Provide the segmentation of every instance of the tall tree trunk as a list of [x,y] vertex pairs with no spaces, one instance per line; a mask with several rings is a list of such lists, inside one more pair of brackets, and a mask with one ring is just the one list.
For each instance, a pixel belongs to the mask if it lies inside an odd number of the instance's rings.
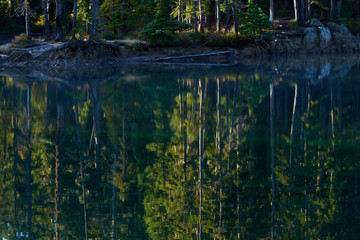
[[178,0],[178,22],[182,22],[182,3],[183,5],[182,1],[183,0]]
[[230,12],[229,14],[228,0],[225,0],[225,8],[226,12],[225,25],[225,30],[226,32],[229,31],[230,27],[229,24]]
[[335,8],[336,8],[335,4],[335,0],[330,0],[330,20],[331,22],[334,21],[335,17]]
[[199,240],[203,239],[202,238],[202,207],[203,203],[202,198],[203,198],[202,193],[203,188],[202,184],[203,178],[202,173],[203,149],[202,141],[203,135],[203,130],[202,113],[202,109],[203,93],[201,80],[199,80],[199,97],[200,101],[199,112]]
[[298,0],[294,0],[294,18],[297,23],[299,21],[298,16],[299,15],[298,10]]
[[219,32],[221,31],[221,4],[220,0],[215,0],[216,8],[216,31]]
[[233,18],[235,31],[236,37],[238,34],[239,23],[238,19],[237,14],[238,16],[238,9],[236,0],[232,0],[233,12]]
[[197,10],[197,5],[195,0],[193,0],[193,4],[194,18],[194,28],[195,32],[198,32],[198,25],[197,12],[196,14]]
[[310,20],[311,18],[311,0],[307,0],[307,4],[306,15],[306,20]]
[[44,17],[45,23],[45,39],[50,39],[50,31],[49,14],[49,0],[43,0]]
[[73,39],[77,38],[75,36],[76,23],[77,17],[77,0],[74,0],[73,13],[73,17],[72,32],[72,37]]
[[272,22],[273,22],[274,12],[274,0],[270,0],[270,8],[269,21]]
[[303,22],[305,21],[306,15],[306,0],[300,0],[300,6],[301,4],[300,11],[300,21]]
[[29,0],[24,0],[25,10],[25,20],[26,30],[26,34],[29,38],[31,36],[30,27],[30,20],[29,5]]
[[84,228],[85,240],[88,240],[87,219],[86,190],[84,175],[85,175],[85,168],[83,155],[82,150],[82,143],[80,135],[80,126],[79,121],[78,106],[77,101],[75,97],[75,93],[73,92],[74,103],[75,111],[75,116],[76,128],[78,147],[78,155],[80,159],[80,172],[82,191],[83,204],[84,224]]
[[338,0],[337,4],[337,8],[336,21],[339,22],[340,21],[341,13],[341,7],[342,1],[340,0]]
[[199,0],[199,4],[200,20],[199,25],[198,29],[199,27],[199,32],[203,32],[204,30],[204,10],[202,4],[203,6],[203,4],[202,0]]
[[31,152],[32,154],[31,147],[31,132],[32,128],[31,119],[31,93],[32,87],[30,84],[27,89],[27,95],[26,116],[26,121],[28,133],[26,137],[26,140],[28,148],[27,154],[25,162],[26,174],[26,187],[27,209],[27,220],[28,234],[30,240],[32,237],[32,189],[31,184],[32,180],[31,169]]
[[221,133],[221,85],[220,78],[218,78],[217,81],[217,123],[218,127],[217,140],[218,154],[219,174],[219,179],[220,183],[219,190],[219,222],[218,227],[220,236],[222,235],[223,221],[223,215],[222,211],[223,203],[223,184],[222,155]]
[[64,5],[63,0],[56,0],[56,30],[57,28],[56,38],[54,39],[59,40],[63,37],[62,23],[63,11]]
[[274,86],[272,82],[270,85],[270,135],[271,155],[271,167],[272,197],[271,205],[272,209],[272,224],[271,239],[274,240],[275,238],[274,233],[275,235],[275,158],[274,154],[275,150],[274,137],[274,90]]
[[98,0],[91,0],[91,10],[92,22],[90,32],[90,39],[88,40],[92,40],[96,35],[96,30],[98,22],[99,15],[99,11]]

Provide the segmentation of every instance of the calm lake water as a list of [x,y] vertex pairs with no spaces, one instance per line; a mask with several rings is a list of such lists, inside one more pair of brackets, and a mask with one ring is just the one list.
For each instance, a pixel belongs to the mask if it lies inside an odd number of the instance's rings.
[[340,57],[334,59],[310,58],[299,60],[283,59],[259,62],[247,62],[229,67],[213,66],[158,65],[109,67],[85,69],[5,68],[0,71],[0,203],[0,239],[236,239],[340,239],[359,239],[360,111],[360,58]]

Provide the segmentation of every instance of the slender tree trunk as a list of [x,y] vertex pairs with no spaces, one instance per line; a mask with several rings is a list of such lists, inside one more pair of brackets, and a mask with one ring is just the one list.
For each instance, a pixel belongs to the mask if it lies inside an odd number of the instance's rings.
[[342,1],[340,0],[338,0],[337,4],[337,8],[336,21],[339,22],[340,21],[341,13],[341,7]]
[[45,23],[45,39],[50,39],[50,31],[49,14],[49,0],[43,0],[44,17]]
[[78,155],[80,159],[80,173],[82,189],[83,206],[84,222],[84,228],[85,240],[88,240],[87,219],[86,190],[85,181],[84,177],[85,173],[85,169],[84,160],[82,152],[82,144],[80,134],[80,126],[79,121],[78,106],[77,101],[75,97],[75,93],[73,92],[74,103],[75,111],[75,116],[76,128],[78,147]]
[[199,27],[198,27],[200,32],[203,32],[204,30],[204,14],[203,5],[202,7],[203,3],[202,0],[199,0],[199,4],[200,20]]
[[274,14],[274,0],[270,0],[270,8],[269,21],[272,22],[273,22]]
[[30,85],[27,90],[27,97],[26,116],[26,120],[28,132],[28,134],[26,138],[27,146],[28,144],[28,149],[26,158],[25,162],[26,174],[26,187],[27,209],[27,220],[28,234],[30,240],[32,237],[32,189],[31,185],[32,181],[31,168],[31,152],[32,154],[31,147],[31,132],[32,128],[31,119],[31,92],[32,88]]
[[238,34],[239,23],[238,19],[237,14],[238,16],[238,9],[236,0],[232,0],[233,10],[233,18],[235,31],[236,37]]
[[99,15],[99,11],[98,0],[91,0],[91,9],[92,21],[90,33],[90,39],[88,40],[92,40],[96,35],[96,30],[98,22]]
[[74,0],[73,13],[73,17],[72,32],[72,37],[73,39],[77,38],[75,36],[76,25],[77,15],[77,0]]
[[25,10],[25,20],[26,30],[26,34],[29,38],[31,36],[30,27],[30,20],[29,5],[29,0],[24,0]]
[[306,15],[305,16],[306,12],[306,0],[300,0],[301,9],[300,10],[300,21],[303,22],[305,21]]
[[182,22],[182,0],[179,0],[178,3],[178,21],[181,22]]
[[309,20],[311,19],[311,0],[307,0],[307,7],[306,11],[307,9],[306,15],[306,19]]
[[336,8],[335,4],[335,0],[330,0],[330,20],[331,22],[334,21],[335,17],[335,8]]
[[230,14],[228,4],[229,4],[228,1],[229,0],[225,0],[226,17],[225,20],[225,31],[228,32],[230,28],[229,24]]
[[298,0],[294,0],[294,18],[297,23],[299,19],[298,18]]
[[220,0],[215,0],[216,8],[216,31],[219,32],[221,31],[221,4]]
[[272,200],[271,204],[272,210],[272,224],[271,239],[274,240],[275,238],[274,233],[275,235],[275,158],[274,154],[275,150],[274,137],[274,90],[274,86],[272,82],[270,85],[270,135],[271,155],[271,164],[272,194]]
[[56,40],[58,40],[62,38],[63,37],[62,22],[63,10],[64,6],[63,4],[63,0],[56,0],[56,27],[57,31],[56,36]]
[[203,138],[202,133],[203,133],[202,110],[203,93],[201,80],[199,80],[199,97],[200,101],[199,112],[199,240],[203,239],[202,238],[202,208],[203,202],[202,197],[203,199],[202,192],[203,188],[202,184],[203,179],[202,172],[203,151],[202,138]]
[[197,12],[196,14],[197,10],[197,5],[195,0],[193,0],[193,4],[194,18],[194,28],[195,32],[198,32],[198,25]]

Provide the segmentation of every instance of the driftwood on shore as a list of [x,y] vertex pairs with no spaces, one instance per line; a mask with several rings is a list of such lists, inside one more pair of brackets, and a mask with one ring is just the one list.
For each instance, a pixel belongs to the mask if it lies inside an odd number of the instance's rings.
[[154,61],[158,62],[162,62],[174,60],[184,60],[201,58],[206,57],[221,55],[226,55],[229,57],[233,55],[235,53],[232,51],[221,51],[217,52],[214,52],[202,54],[197,54],[187,55],[168,57],[155,59]]

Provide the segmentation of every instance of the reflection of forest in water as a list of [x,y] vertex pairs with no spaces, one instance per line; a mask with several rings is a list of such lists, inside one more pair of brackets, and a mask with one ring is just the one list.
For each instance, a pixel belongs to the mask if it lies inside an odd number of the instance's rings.
[[98,69],[83,71],[68,71],[16,68],[1,71],[0,98],[0,236],[6,239],[19,239],[21,235],[34,239],[199,239],[256,239],[273,237],[277,239],[356,239],[359,225],[359,171],[358,160],[360,156],[359,120],[360,114],[360,68],[349,63],[354,59],[340,59],[335,63],[322,59],[302,61],[262,63],[254,65],[244,65],[227,68],[190,68],[175,66],[160,66],[112,68],[100,75]]

